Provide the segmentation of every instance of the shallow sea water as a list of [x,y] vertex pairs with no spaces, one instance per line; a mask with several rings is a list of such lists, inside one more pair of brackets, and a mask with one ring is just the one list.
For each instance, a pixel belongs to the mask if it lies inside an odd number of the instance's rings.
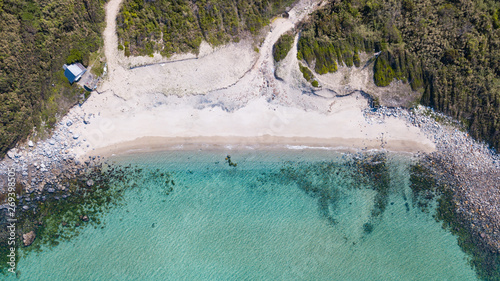
[[[147,171],[157,169],[170,173],[175,183],[171,192],[167,195],[164,187],[152,179],[142,181],[138,188],[127,191],[124,205],[117,207],[103,217],[104,228],[87,227],[71,241],[62,243],[52,249],[30,254],[19,262],[20,280],[452,280],[476,280],[475,271],[467,264],[467,257],[458,246],[456,238],[442,228],[429,213],[424,213],[411,205],[408,170],[409,156],[391,155],[388,162],[391,172],[391,190],[385,212],[375,219],[371,216],[376,191],[368,188],[346,188],[342,186],[341,174],[328,175],[326,185],[335,185],[336,199],[325,204],[315,195],[305,191],[292,181],[282,178],[281,168],[291,167],[298,172],[312,164],[342,161],[342,154],[329,151],[258,151],[230,151],[232,161],[236,162],[238,167],[230,167],[225,161],[226,151],[212,151],[161,152],[114,158],[120,164],[135,164]],[[370,221],[374,227],[368,233],[363,225]],[[325,183],[311,180],[312,185]]]

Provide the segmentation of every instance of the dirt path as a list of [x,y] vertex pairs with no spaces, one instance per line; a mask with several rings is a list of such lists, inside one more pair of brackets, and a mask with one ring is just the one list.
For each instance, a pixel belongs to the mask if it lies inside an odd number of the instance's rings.
[[109,79],[114,79],[116,69],[119,67],[118,62],[118,48],[117,50],[118,43],[118,39],[116,31],[116,20],[121,4],[123,0],[110,0],[106,5],[106,27],[103,34],[104,44],[104,50],[107,62],[108,71]]

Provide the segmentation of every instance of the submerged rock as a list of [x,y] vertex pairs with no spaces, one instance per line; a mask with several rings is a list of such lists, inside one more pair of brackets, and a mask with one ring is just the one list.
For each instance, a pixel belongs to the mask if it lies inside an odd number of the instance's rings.
[[36,236],[34,231],[31,231],[23,235],[23,242],[26,247],[31,245],[34,241],[36,237]]

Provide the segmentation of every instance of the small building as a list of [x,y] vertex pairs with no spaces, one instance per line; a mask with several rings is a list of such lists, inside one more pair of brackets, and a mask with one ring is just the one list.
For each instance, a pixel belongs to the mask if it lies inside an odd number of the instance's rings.
[[63,69],[65,70],[64,74],[71,84],[79,80],[82,76],[87,70],[86,69],[81,63],[73,63],[75,64],[68,65],[64,64]]

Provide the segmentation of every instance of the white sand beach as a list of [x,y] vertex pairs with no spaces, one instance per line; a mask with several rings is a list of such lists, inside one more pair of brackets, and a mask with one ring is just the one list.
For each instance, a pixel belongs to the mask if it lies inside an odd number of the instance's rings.
[[82,146],[80,151],[76,150],[77,155],[108,155],[131,149],[136,150],[142,148],[146,150],[156,147],[156,149],[189,144],[210,145],[298,145],[338,147],[344,149],[379,149],[384,148],[391,151],[428,152],[434,149],[433,143],[420,132],[418,128],[409,126],[403,121],[394,117],[388,118],[382,123],[369,124],[363,115],[362,109],[367,106],[367,101],[359,95],[337,98],[329,113],[323,113],[285,106],[270,104],[262,98],[250,101],[247,105],[231,112],[225,111],[219,107],[209,107],[198,109],[190,104],[189,99],[147,95],[148,99],[144,98],[133,102],[133,106],[127,106],[131,101],[123,101],[118,98],[102,96],[100,102],[94,99],[96,105],[92,108],[89,102],[76,112],[93,116],[87,119],[89,124],[79,123],[72,131],[85,140],[89,147]]

